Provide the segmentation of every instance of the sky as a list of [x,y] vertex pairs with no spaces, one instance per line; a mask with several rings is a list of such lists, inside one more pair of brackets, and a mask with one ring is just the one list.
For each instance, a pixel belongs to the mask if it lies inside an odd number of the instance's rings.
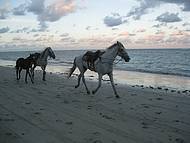
[[114,42],[119,41],[123,43],[126,48],[134,49],[155,48],[190,48],[190,0],[104,0],[100,1],[96,0],[0,0],[0,51],[21,50],[37,50],[49,46],[56,49],[94,49],[105,48],[113,44]]

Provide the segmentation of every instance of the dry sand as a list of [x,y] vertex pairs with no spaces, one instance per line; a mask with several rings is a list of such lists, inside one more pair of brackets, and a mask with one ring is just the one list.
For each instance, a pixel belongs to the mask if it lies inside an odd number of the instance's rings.
[[[38,70],[35,75],[35,82],[33,85],[29,80],[28,84],[24,84],[24,74],[20,82],[16,81],[15,70],[12,68],[4,67],[0,67],[0,143],[171,143],[190,143],[190,93],[189,91],[177,93],[175,91],[167,90],[169,91],[140,87],[134,87],[123,85],[117,85],[116,87],[121,97],[119,100],[115,98],[110,85],[105,81],[96,95],[87,95],[83,85],[77,89],[73,88],[76,83],[76,78],[67,79],[65,75],[47,74],[47,81],[43,82],[41,79],[41,75]],[[87,80],[90,90],[94,89],[97,84]]]

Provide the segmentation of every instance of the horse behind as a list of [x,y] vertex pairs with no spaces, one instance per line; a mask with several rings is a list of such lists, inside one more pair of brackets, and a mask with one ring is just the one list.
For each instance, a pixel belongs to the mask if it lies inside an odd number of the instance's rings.
[[25,59],[23,58],[19,58],[17,59],[15,69],[16,67],[16,76],[18,81],[20,78],[20,74],[23,68],[24,69],[26,70],[25,79],[25,83],[27,83],[27,79],[28,73],[32,83],[34,83],[31,74],[33,74],[32,65],[34,65],[36,61],[36,59],[35,55],[30,54],[30,56]]
[[[38,58],[37,58],[33,68],[32,68],[33,72],[35,68],[36,66],[40,66],[43,71],[43,76],[42,80],[45,81],[46,80],[45,77],[46,73],[45,69],[46,71],[46,67],[48,63],[47,59],[48,61],[48,57],[50,57],[54,59],[55,59],[55,55],[52,49],[50,48],[52,47],[46,47],[48,48],[44,48],[46,49],[40,53],[36,53],[34,54],[38,54]],[[33,73],[32,76],[34,79],[34,72]]]

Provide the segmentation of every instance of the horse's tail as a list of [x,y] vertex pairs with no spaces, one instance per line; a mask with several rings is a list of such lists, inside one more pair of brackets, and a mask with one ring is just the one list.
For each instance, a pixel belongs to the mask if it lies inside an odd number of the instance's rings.
[[68,73],[68,78],[70,78],[72,74],[75,70],[76,68],[76,57],[74,60],[73,66],[70,70],[69,75]]

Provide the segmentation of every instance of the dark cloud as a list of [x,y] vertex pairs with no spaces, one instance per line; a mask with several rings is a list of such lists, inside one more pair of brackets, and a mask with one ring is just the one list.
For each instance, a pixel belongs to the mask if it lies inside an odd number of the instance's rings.
[[[45,22],[54,22],[62,18],[62,17],[67,15],[76,11],[77,7],[75,3],[75,0],[57,0],[53,3],[49,5],[45,6],[45,0],[30,0],[30,2],[22,4],[17,7],[13,9],[13,14],[16,15],[24,15],[27,10],[27,12],[31,12],[36,15],[37,15],[37,20],[39,21],[40,29],[39,27],[38,31],[45,31],[48,27],[47,23]],[[0,9],[0,16],[2,15]]]
[[138,7],[133,7],[127,15],[127,17],[128,17],[132,16],[135,20],[139,20],[141,16],[147,13],[147,9],[150,8],[156,7],[155,6],[159,3],[155,0],[144,0],[140,2],[140,6]]
[[106,16],[104,19],[104,24],[109,27],[112,27],[120,25],[123,23],[122,18],[118,13],[112,13],[112,15],[110,16]]
[[182,24],[182,26],[190,26],[190,23],[188,22],[184,22],[186,23]]
[[74,0],[59,0],[54,3],[42,9],[44,10],[39,14],[38,15],[38,20],[41,21],[48,21],[53,22],[58,20],[62,17],[68,15],[70,13],[74,12],[76,10],[76,6],[75,5]]
[[39,15],[43,12],[45,8],[44,3],[45,0],[31,0],[30,4],[29,2],[28,10],[29,12],[33,12],[34,14]]
[[27,9],[26,4],[22,4],[17,7],[13,9],[13,14],[16,15],[25,15],[26,9]]
[[0,33],[5,33],[9,31],[10,30],[9,27],[2,27],[4,28],[0,28]]
[[40,35],[38,34],[34,34],[33,37],[38,37]]
[[176,22],[183,21],[181,20],[183,19],[179,18],[178,13],[175,14],[167,12],[162,14],[156,18],[156,21],[168,23]]
[[156,24],[151,27],[159,28],[163,26],[167,26],[167,23],[161,22],[163,23]]
[[28,32],[29,28],[30,27],[24,27],[10,32],[11,33],[23,33]]
[[84,29],[89,30],[90,30],[91,26],[88,26]]
[[182,10],[185,11],[190,11],[190,0],[137,0],[140,1],[140,5],[137,7],[133,7],[129,12],[127,15],[127,17],[133,17],[133,19],[138,20],[142,17],[141,16],[147,13],[149,8],[153,8],[162,5],[160,4],[170,3],[180,5],[178,6],[183,6]]
[[111,29],[113,30],[117,30],[119,29],[115,27],[113,28]]

